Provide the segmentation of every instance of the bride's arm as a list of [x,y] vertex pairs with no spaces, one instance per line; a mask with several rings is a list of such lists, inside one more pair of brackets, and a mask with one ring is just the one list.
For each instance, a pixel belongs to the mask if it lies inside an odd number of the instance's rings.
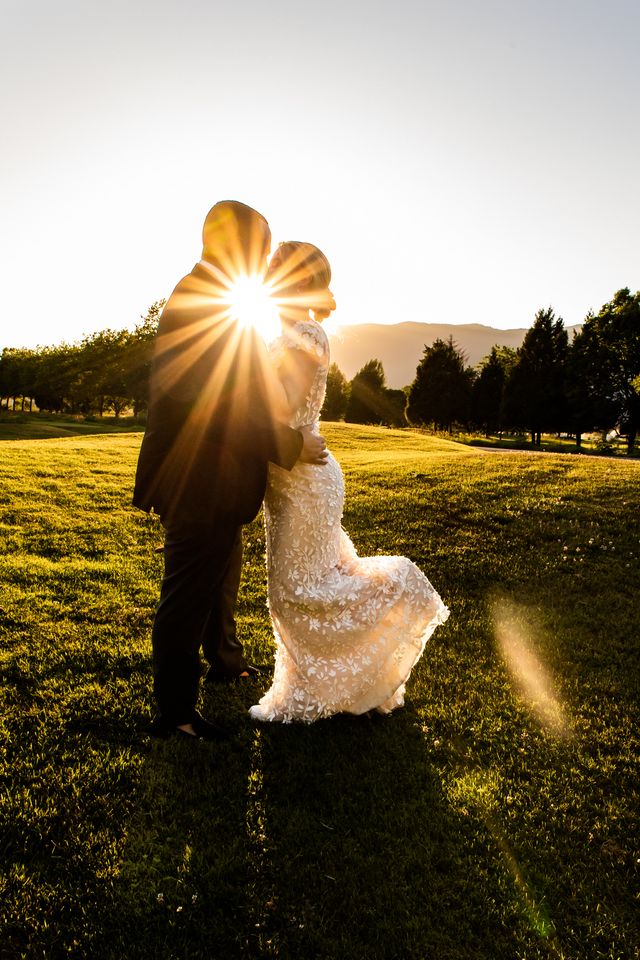
[[303,404],[310,392],[318,366],[318,360],[309,354],[298,349],[289,349],[286,353],[285,359],[278,371],[278,376],[287,405],[290,416]]
[[[309,362],[309,358],[300,354],[299,350],[287,352],[281,364],[275,369],[270,363],[266,378],[267,382],[268,405],[271,412],[272,424],[277,423],[291,434],[302,438],[302,449],[298,448],[297,457],[302,463],[321,465],[325,463],[328,455],[323,437],[313,434],[311,424],[304,425],[293,431],[285,426],[290,420],[293,414],[305,400],[311,387],[318,362]],[[294,461],[290,459],[286,462],[279,456],[268,456],[271,461],[290,470]]]
[[256,343],[256,349],[260,358],[259,366],[262,373],[264,388],[266,392],[265,398],[266,404],[274,421],[287,424],[292,415],[292,410],[283,380],[282,369],[282,361],[276,366],[273,359],[269,354],[263,341],[259,339]]

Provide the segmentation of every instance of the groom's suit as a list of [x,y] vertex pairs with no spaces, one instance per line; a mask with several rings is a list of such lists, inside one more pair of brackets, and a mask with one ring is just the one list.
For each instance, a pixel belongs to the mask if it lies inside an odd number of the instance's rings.
[[163,310],[156,340],[151,374],[148,421],[139,456],[133,502],[141,509],[158,513],[165,528],[165,573],[153,630],[154,688],[161,715],[171,726],[190,722],[195,708],[200,672],[200,645],[216,673],[231,675],[246,667],[241,645],[235,638],[234,606],[239,582],[241,558],[241,525],[255,518],[265,492],[269,461],[291,470],[303,446],[302,434],[273,419],[269,391],[270,368],[263,343],[254,331],[244,329],[229,317],[223,298],[224,290],[215,267],[201,261],[177,286]]

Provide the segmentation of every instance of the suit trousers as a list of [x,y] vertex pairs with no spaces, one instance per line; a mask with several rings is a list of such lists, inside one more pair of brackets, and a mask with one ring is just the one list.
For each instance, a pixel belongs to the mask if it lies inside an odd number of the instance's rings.
[[215,673],[230,674],[242,671],[246,666],[242,646],[237,639],[234,612],[240,580],[242,557],[242,527],[222,519],[217,524],[173,524],[166,529],[164,552],[165,567],[160,599],[155,616],[152,633],[154,692],[161,717],[170,725],[191,723],[195,710],[201,673],[200,650],[201,646]]

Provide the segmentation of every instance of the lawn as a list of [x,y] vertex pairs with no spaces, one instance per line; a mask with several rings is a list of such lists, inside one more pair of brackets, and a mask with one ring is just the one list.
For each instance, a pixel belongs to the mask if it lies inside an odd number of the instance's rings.
[[141,424],[136,422],[133,417],[90,417],[54,414],[10,412],[2,411],[0,415],[0,440],[47,439],[100,434],[142,432],[145,427]]
[[[150,741],[141,731],[151,712],[149,633],[161,575],[160,526],[129,506],[139,433],[14,441],[0,446],[0,616],[2,643],[0,842],[2,852],[0,960],[70,957],[97,960],[204,960],[272,957],[326,960],[530,960],[545,958],[629,960],[638,957],[639,789],[638,640],[640,469],[637,462],[521,453],[489,453],[419,433],[331,424],[324,431],[345,472],[348,497],[344,523],[361,553],[407,554],[422,567],[452,609],[449,621],[435,633],[409,683],[406,709],[375,721],[336,718],[310,726],[253,727],[245,712],[268,681],[204,692],[202,710],[233,728],[234,740],[225,746]],[[253,660],[269,665],[273,654],[265,604],[264,535],[259,519],[246,530],[246,565],[239,615],[242,636]]]
[[[580,448],[576,444],[575,437],[555,434],[542,434],[541,444],[537,451],[559,453],[571,453],[583,455],[629,456],[627,438],[618,436],[606,441],[600,436],[593,434],[583,436]],[[471,446],[501,450],[532,450],[531,434],[496,434],[468,433],[460,432],[452,435],[451,439]],[[637,458],[640,454],[637,442],[634,446],[632,456]]]

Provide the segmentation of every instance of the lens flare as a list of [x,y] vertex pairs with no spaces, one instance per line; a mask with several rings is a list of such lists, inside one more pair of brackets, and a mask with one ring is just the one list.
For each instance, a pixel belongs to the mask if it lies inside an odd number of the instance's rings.
[[231,316],[239,322],[244,329],[253,329],[267,342],[271,341],[279,334],[280,328],[279,316],[275,304],[271,298],[271,289],[258,274],[251,275],[241,275],[236,278],[230,287],[227,296]]
[[518,898],[536,934],[549,942],[551,956],[558,956],[553,942],[556,932],[548,913],[544,898],[537,892],[527,876],[507,838],[507,834],[499,813],[501,778],[497,770],[487,770],[480,767],[468,767],[468,750],[464,748],[460,752],[460,759],[462,766],[459,776],[453,781],[448,791],[451,800],[466,811],[473,810],[482,820],[493,837],[502,855],[504,864],[511,875]]
[[570,719],[557,694],[553,678],[536,649],[540,644],[536,641],[534,625],[526,609],[504,599],[493,603],[493,615],[495,635],[498,647],[514,684],[524,702],[546,730],[559,738],[568,738],[572,734]]

